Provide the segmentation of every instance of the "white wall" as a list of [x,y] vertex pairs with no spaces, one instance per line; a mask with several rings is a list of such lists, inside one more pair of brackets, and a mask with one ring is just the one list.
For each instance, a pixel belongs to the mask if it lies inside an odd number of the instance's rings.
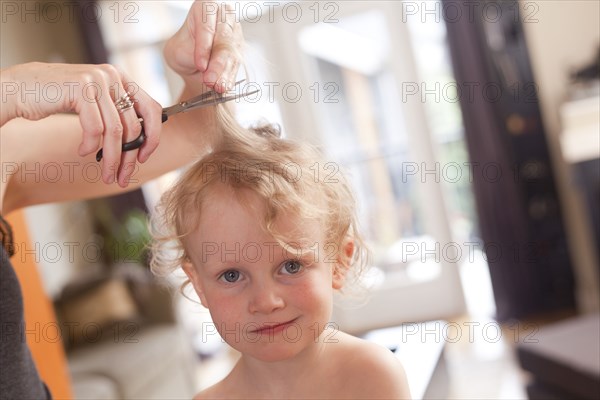
[[576,68],[591,62],[597,54],[600,43],[600,1],[536,1],[522,0],[523,13],[530,19],[536,19],[536,22],[523,23],[524,27],[536,81],[539,86],[539,90],[546,127],[551,135],[556,136],[560,133],[559,108],[567,94],[569,72]]
[[521,7],[524,14],[530,22],[525,22],[524,27],[534,74],[538,88],[542,113],[555,166],[561,200],[563,205],[563,216],[569,239],[570,249],[573,256],[579,289],[578,300],[582,311],[599,310],[598,273],[598,261],[591,235],[591,231],[585,211],[585,203],[578,192],[570,174],[570,169],[563,159],[559,143],[559,137],[561,133],[560,108],[568,95],[569,72],[576,68],[590,63],[597,54],[600,43],[600,1],[539,1],[521,0]]

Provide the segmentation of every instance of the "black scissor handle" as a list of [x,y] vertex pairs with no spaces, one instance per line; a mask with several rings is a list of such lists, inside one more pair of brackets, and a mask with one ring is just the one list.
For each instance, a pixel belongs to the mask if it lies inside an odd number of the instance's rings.
[[[143,120],[140,118],[141,129],[142,127],[140,134],[137,138],[132,141],[122,144],[122,152],[130,151],[137,149],[142,146],[145,141],[146,136],[145,136]],[[96,155],[96,162],[100,162],[103,157],[103,149],[101,148]],[[161,118],[161,122],[163,123],[167,121],[168,117],[164,112]]]
[[[145,140],[145,134],[143,128],[139,136],[134,140],[130,142],[124,143],[122,146],[122,152],[133,150],[138,148],[141,147]],[[103,157],[103,150],[102,148],[97,152],[96,157],[96,162],[100,162]]]

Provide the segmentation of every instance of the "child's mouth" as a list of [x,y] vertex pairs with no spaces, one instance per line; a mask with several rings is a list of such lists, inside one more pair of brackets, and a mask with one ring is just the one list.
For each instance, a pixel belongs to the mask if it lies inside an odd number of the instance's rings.
[[262,327],[251,332],[254,332],[252,333],[273,335],[273,334],[281,332],[288,328],[289,326],[293,325],[298,318],[295,318],[291,320],[286,322],[275,324],[271,324],[265,325]]

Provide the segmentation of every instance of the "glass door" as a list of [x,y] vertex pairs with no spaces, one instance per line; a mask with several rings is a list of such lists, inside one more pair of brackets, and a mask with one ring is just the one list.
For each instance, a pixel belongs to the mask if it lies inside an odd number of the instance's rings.
[[[248,42],[259,46],[271,68],[261,73],[269,80],[256,82],[281,112],[285,135],[318,143],[337,167],[349,173],[360,203],[361,223],[373,252],[372,268],[365,278],[369,293],[357,300],[355,296],[339,296],[333,319],[344,330],[355,332],[408,322],[448,317],[462,314],[465,306],[457,265],[466,257],[464,239],[457,240],[457,235],[473,226],[472,219],[459,222],[460,211],[456,205],[471,204],[469,183],[446,185],[449,177],[456,178],[448,168],[449,162],[459,164],[465,156],[458,105],[432,111],[419,92],[424,78],[419,75],[418,52],[414,52],[409,25],[403,21],[403,2],[354,1],[350,2],[288,2],[264,8],[250,19],[241,6],[235,11],[246,20],[243,27]],[[448,120],[454,121],[455,135],[436,135]],[[440,136],[451,145],[440,146]],[[436,125],[436,116],[447,118]]]

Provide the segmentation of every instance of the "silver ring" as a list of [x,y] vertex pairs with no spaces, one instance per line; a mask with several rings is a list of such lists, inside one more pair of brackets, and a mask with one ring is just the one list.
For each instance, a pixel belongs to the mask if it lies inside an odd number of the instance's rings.
[[134,102],[133,101],[130,97],[130,93],[126,92],[115,102],[115,105],[119,113],[121,114],[126,111],[130,109],[134,106]]

